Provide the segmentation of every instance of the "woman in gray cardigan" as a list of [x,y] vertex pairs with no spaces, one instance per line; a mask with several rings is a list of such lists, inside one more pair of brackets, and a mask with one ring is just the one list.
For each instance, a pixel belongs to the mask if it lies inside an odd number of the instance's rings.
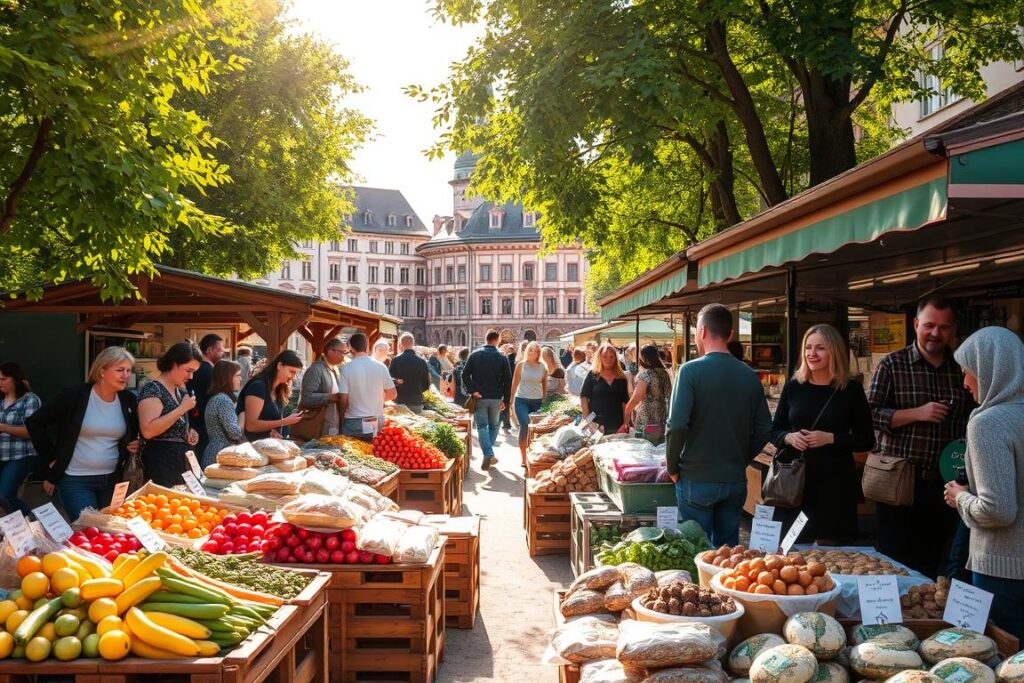
[[1024,502],[1024,345],[1016,334],[1005,328],[986,327],[968,337],[954,354],[964,373],[964,384],[980,406],[972,412],[967,429],[966,467],[969,486],[947,483],[945,493],[946,503],[956,508],[971,533],[968,569],[972,571],[974,585],[994,594],[991,617],[995,623],[1019,638],[1024,638],[1024,511],[1021,506]]
[[228,360],[220,360],[215,364],[212,374],[209,398],[205,409],[204,416],[209,440],[201,459],[202,468],[214,463],[219,452],[230,445],[240,443],[244,438],[236,410],[237,395],[241,387],[241,368],[239,364]]

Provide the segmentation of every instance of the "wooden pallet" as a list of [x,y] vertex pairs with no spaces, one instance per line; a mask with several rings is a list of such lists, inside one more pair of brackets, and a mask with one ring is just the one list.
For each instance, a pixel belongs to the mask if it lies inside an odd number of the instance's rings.
[[441,532],[448,540],[446,546],[445,581],[446,627],[469,629],[474,627],[480,601],[480,518],[475,516],[467,518],[452,518],[441,527]]
[[539,555],[569,553],[571,546],[570,524],[571,520],[571,507],[568,493],[532,493],[529,489],[529,479],[525,484],[524,501],[526,530],[528,550],[531,557]]
[[399,470],[398,505],[403,509],[418,510],[426,514],[449,514],[452,501],[451,479],[454,475],[455,461],[449,460],[443,469],[427,470]]
[[46,679],[70,680],[76,683],[139,683],[156,678],[165,683],[328,683],[327,587],[330,577],[321,573],[303,593],[306,604],[289,604],[280,608],[267,625],[223,657],[185,658],[174,660],[153,660],[131,657],[118,661],[107,661],[99,659],[81,659],[70,662],[51,660],[36,663],[9,659],[0,661],[0,683],[24,683]]
[[387,476],[372,487],[383,496],[388,498],[397,503],[399,500],[400,472],[396,471]]

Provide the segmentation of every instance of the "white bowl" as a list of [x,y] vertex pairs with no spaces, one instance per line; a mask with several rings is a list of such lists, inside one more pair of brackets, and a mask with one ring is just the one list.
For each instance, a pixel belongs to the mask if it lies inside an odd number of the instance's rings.
[[707,617],[676,615],[665,614],[645,607],[641,604],[642,596],[635,599],[632,604],[632,608],[636,614],[638,621],[660,623],[695,623],[704,624],[721,635],[728,641],[732,635],[740,618],[744,615],[745,609],[742,603],[734,600],[736,610],[729,614],[718,616]]

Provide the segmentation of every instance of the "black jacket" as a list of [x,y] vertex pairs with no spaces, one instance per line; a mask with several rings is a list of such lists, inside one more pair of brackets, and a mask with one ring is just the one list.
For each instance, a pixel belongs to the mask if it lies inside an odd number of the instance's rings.
[[460,407],[464,404],[468,397],[464,389],[461,378],[462,371],[466,365],[466,361],[461,360],[453,367],[452,376],[454,387],[453,401]]
[[501,399],[508,403],[512,380],[512,374],[508,358],[495,347],[487,344],[471,353],[461,374],[462,388],[468,396],[478,391],[483,399]]
[[423,393],[431,387],[430,371],[427,362],[417,355],[414,350],[408,349],[393,358],[389,367],[390,376],[397,380],[402,380],[401,384],[396,383],[397,396],[394,402],[405,405],[421,406],[424,402]]
[[[43,404],[41,408],[28,418],[25,424],[37,454],[48,461],[49,467],[44,479],[54,484],[61,480],[72,458],[87,408],[93,385],[88,383],[68,388],[50,402]],[[129,455],[127,449],[128,444],[139,436],[139,432],[136,397],[131,391],[125,390],[117,393],[127,430],[118,445],[119,453],[117,472],[121,471]],[[56,436],[55,442],[51,436]]]

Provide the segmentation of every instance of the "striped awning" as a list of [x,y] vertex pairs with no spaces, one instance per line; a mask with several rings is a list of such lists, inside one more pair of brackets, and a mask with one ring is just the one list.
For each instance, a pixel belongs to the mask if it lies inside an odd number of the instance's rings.
[[632,292],[628,295],[601,306],[601,316],[603,320],[609,321],[624,317],[641,308],[682,290],[687,285],[687,264],[686,260],[680,260],[676,269]]

